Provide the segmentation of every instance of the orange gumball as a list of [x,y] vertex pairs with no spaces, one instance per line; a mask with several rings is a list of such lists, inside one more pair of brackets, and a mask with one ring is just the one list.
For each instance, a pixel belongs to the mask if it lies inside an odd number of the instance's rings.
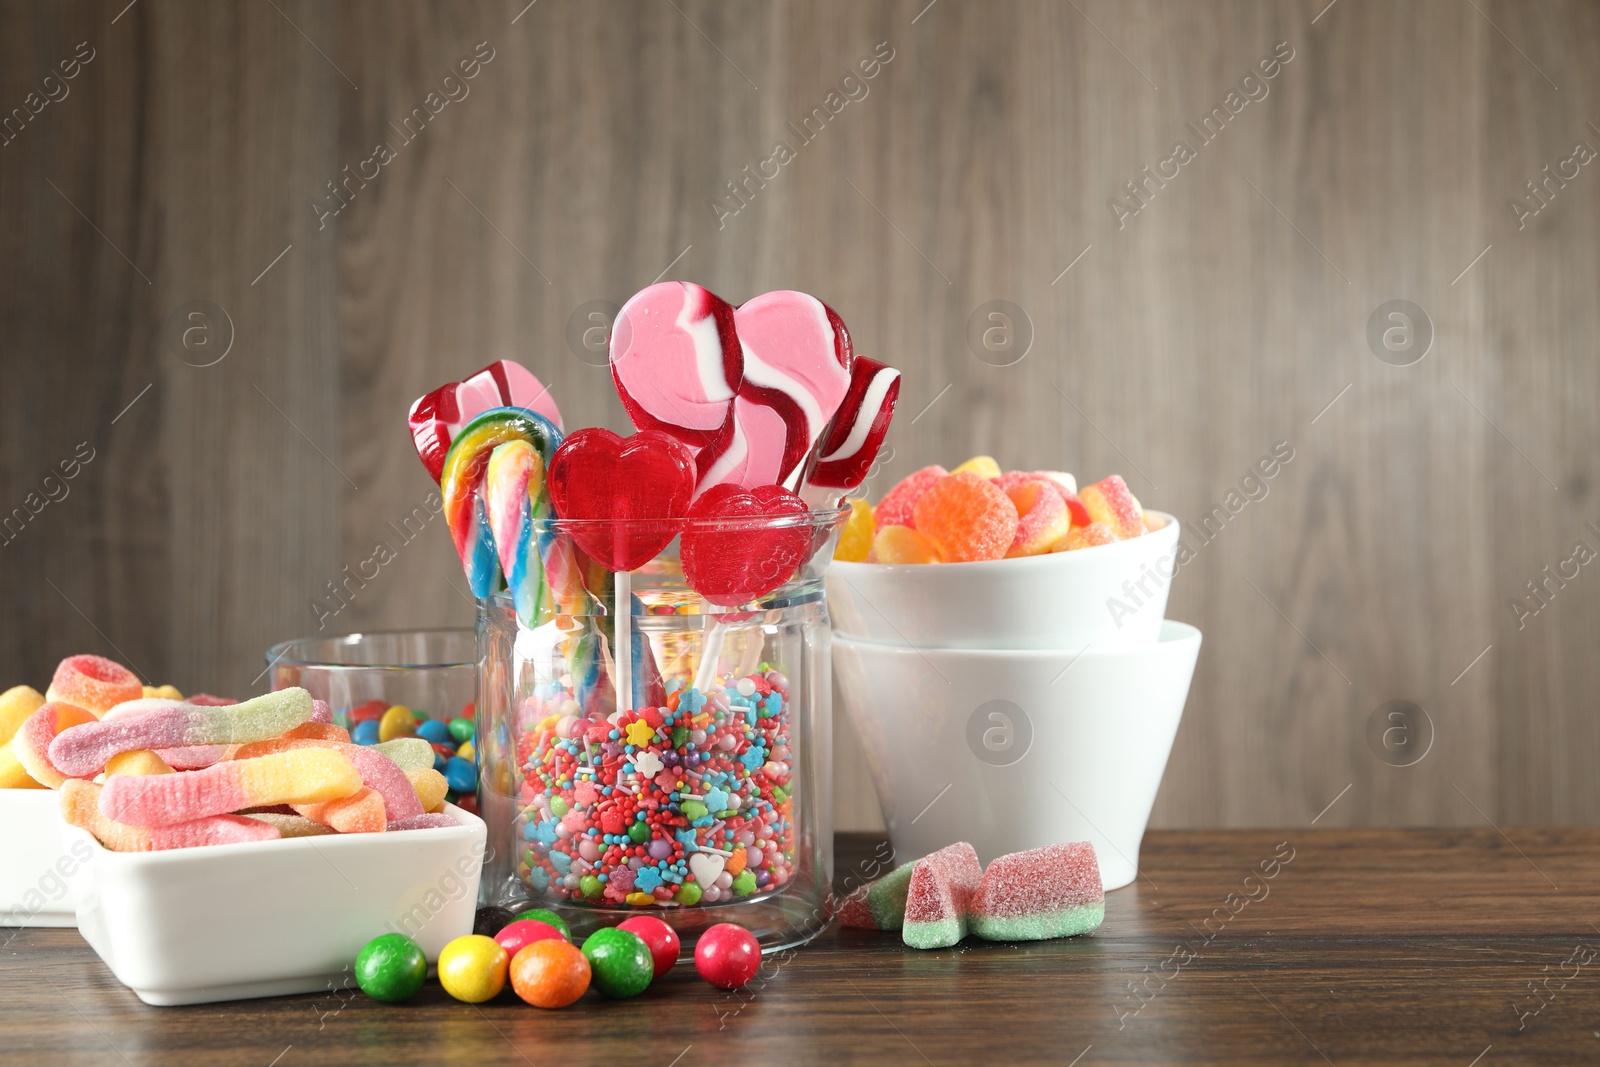
[[1010,498],[990,480],[969,472],[956,472],[940,479],[917,500],[913,510],[916,529],[936,545],[946,562],[1002,559],[1014,541],[1018,526],[1018,510]]
[[527,1003],[537,1007],[554,1009],[567,1006],[579,999],[589,987],[591,976],[590,963],[581,950],[564,939],[552,938],[531,943],[519,951],[510,963],[510,979],[514,992]]

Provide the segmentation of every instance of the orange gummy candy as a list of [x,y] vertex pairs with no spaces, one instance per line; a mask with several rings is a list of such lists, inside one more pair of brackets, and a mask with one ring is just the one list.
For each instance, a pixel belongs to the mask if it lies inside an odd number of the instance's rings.
[[1128,539],[1142,535],[1145,531],[1141,510],[1122,477],[1118,475],[1111,475],[1101,481],[1083,488],[1078,494],[1092,522],[1105,524],[1118,539]]
[[942,561],[938,547],[916,530],[903,525],[889,525],[879,529],[874,537],[867,562],[890,564],[916,564],[937,563]]
[[944,560],[950,562],[999,559],[1003,557],[1014,541],[1019,523],[1017,508],[1005,492],[988,480],[970,472],[956,472],[941,478],[917,500],[914,510],[916,529],[937,545]]
[[1014,484],[1004,490],[1019,512],[1019,522],[1014,541],[1006,553],[1007,559],[1049,553],[1053,544],[1065,536],[1071,528],[1070,516],[1063,496],[1054,483],[1038,480],[1030,480]]
[[865,562],[869,554],[875,532],[875,523],[873,510],[868,500],[856,498],[849,501],[851,512],[843,526],[833,559],[851,562]]
[[1099,522],[1092,522],[1085,526],[1072,528],[1069,533],[1051,546],[1051,552],[1068,551],[1111,543],[1119,540],[1109,527]]
[[875,510],[875,517],[878,528],[894,525],[916,528],[913,512],[915,504],[926,491],[949,473],[942,466],[934,465],[918,470],[899,482],[885,494]]

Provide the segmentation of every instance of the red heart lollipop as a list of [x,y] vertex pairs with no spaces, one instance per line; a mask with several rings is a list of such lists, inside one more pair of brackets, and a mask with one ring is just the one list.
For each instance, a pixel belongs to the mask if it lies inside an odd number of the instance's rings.
[[810,550],[811,529],[803,522],[775,528],[766,525],[771,519],[809,514],[802,498],[776,485],[764,485],[748,491],[724,482],[705,491],[693,504],[683,533],[680,553],[685,579],[693,589],[712,603],[732,607],[763,596],[788,580]]
[[648,562],[669,543],[681,527],[695,484],[695,461],[688,447],[662,431],[642,430],[625,439],[601,427],[575,430],[555,452],[548,470],[548,488],[558,519],[591,521],[570,527],[571,536],[589,555],[614,571],[633,570]]

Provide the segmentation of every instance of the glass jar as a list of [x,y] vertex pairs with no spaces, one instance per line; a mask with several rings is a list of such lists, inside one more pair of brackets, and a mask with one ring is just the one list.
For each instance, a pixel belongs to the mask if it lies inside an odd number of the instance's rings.
[[[686,581],[676,539],[646,566],[614,577],[591,564],[578,570],[590,579],[564,590],[554,577],[556,607],[524,625],[506,593],[478,601],[480,807],[492,847],[484,873],[484,902],[517,910],[533,906],[555,909],[573,928],[575,939],[643,912],[671,923],[689,954],[700,932],[718,922],[735,921],[755,934],[766,952],[796,946],[817,935],[830,917],[832,865],[830,629],[822,578],[844,510],[771,519],[691,520],[686,536],[709,530],[737,531],[745,557],[760,556],[761,537],[781,531],[800,539],[802,562],[778,564],[792,575],[764,593],[736,604],[710,602]],[[543,546],[567,538],[581,523],[553,520],[533,524]],[[616,700],[619,646],[632,649],[621,675],[632,699]],[[619,599],[632,607],[623,618],[615,610]]]
[[331,705],[338,723],[348,728],[350,710],[364,704],[402,705],[447,721],[471,711],[475,691],[476,657],[474,631],[462,629],[436,629],[432,630],[382,631],[293,639],[274,645],[265,652],[273,691],[298,685]]

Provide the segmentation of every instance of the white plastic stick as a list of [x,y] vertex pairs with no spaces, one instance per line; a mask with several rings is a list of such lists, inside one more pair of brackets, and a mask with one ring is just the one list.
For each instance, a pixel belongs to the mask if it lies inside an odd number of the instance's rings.
[[615,711],[620,712],[631,710],[632,700],[632,656],[631,571],[620,570],[615,572],[614,589],[614,644],[613,653],[614,671]]
[[727,627],[717,616],[713,616],[705,634],[702,647],[701,656],[693,682],[694,687],[702,693],[707,693],[715,681],[717,664],[723,649]]

